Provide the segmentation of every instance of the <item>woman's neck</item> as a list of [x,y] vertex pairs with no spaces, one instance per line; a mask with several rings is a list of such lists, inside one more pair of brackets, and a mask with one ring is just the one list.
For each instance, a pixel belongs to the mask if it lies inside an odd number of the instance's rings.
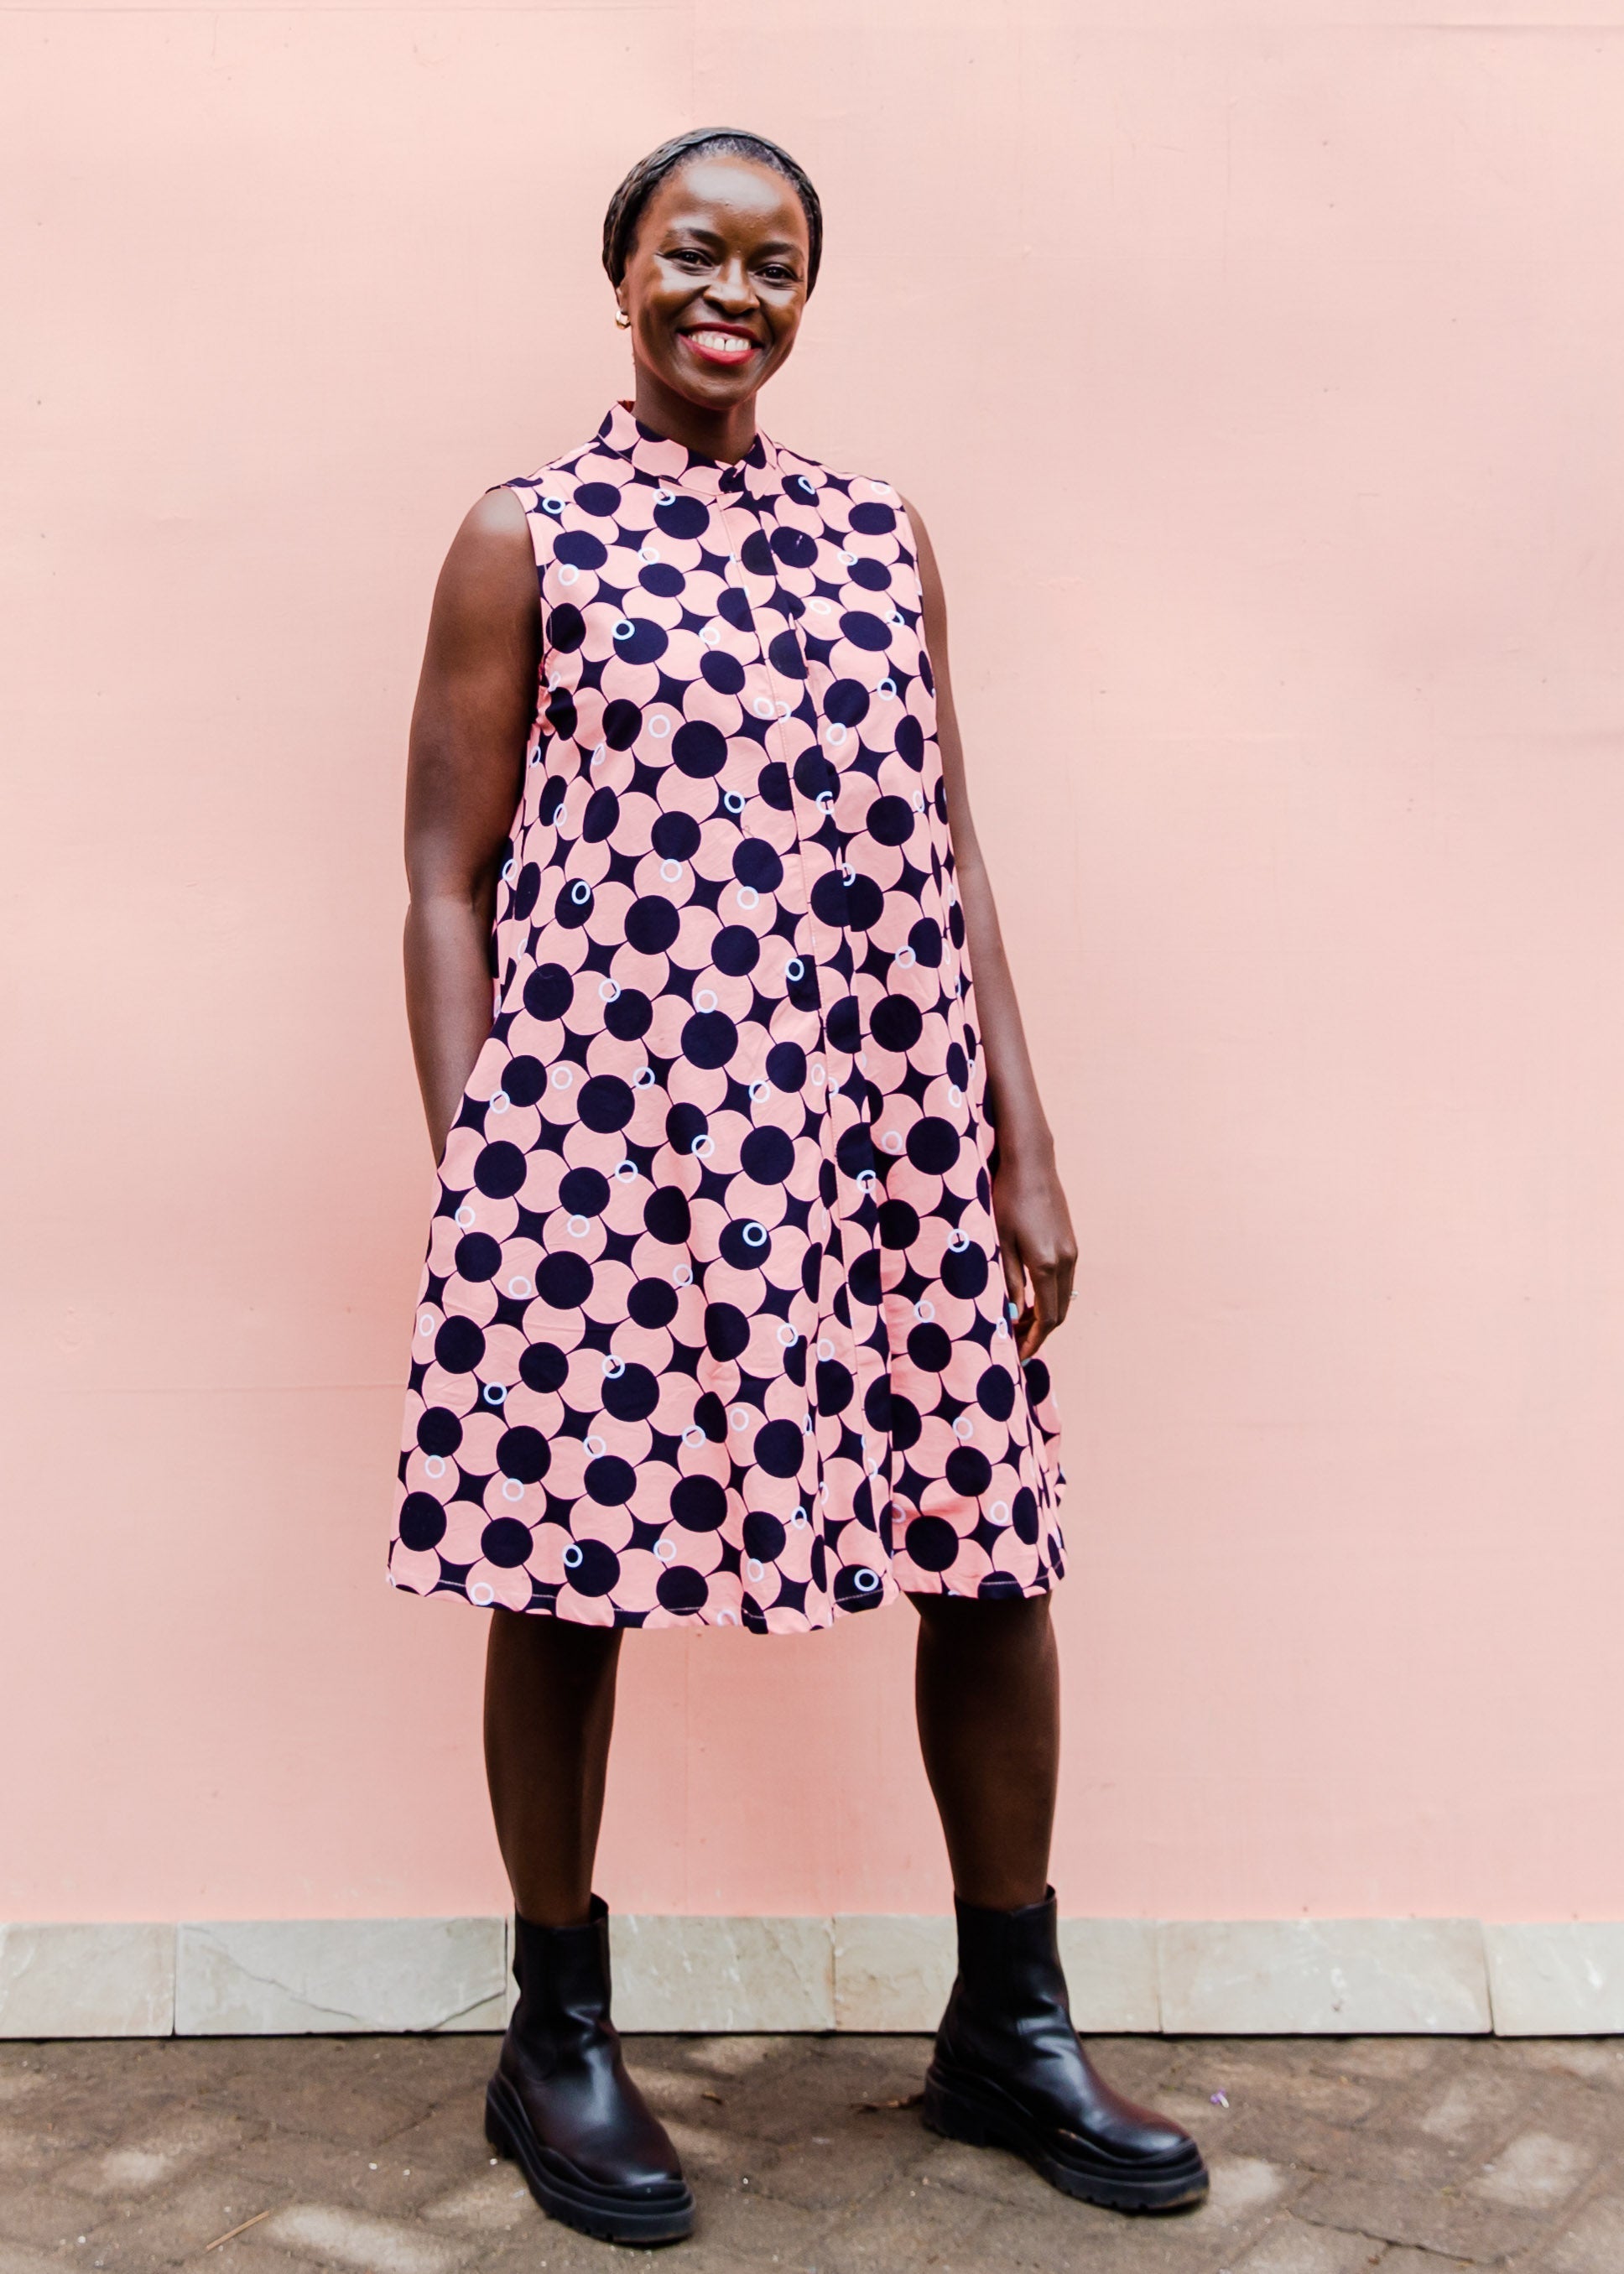
[[756,435],[755,395],[737,403],[712,410],[696,405],[639,365],[632,409],[639,422],[657,434],[677,442],[695,456],[726,463],[741,460],[748,453]]

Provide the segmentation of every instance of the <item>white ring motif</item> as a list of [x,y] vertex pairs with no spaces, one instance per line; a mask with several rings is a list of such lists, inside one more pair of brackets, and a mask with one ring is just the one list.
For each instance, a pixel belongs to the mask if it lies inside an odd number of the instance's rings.
[[580,1545],[573,1541],[563,1549],[561,1560],[565,1568],[571,1570],[579,1568],[583,1560],[583,1553]]
[[989,1511],[990,1520],[996,1524],[1006,1524],[1010,1519],[1010,1510],[1007,1503],[1002,1501],[993,1502]]
[[689,1424],[681,1433],[681,1442],[686,1446],[695,1447],[704,1442],[703,1431],[696,1425]]
[[888,1154],[896,1155],[902,1151],[903,1141],[898,1132],[888,1131],[882,1135],[881,1142],[883,1148]]
[[831,1360],[834,1356],[834,1345],[831,1338],[823,1337],[819,1340],[816,1347],[818,1359],[824,1361]]
[[731,814],[736,815],[743,811],[745,802],[743,795],[736,791],[729,791],[724,794],[723,802],[724,808]]
[[878,1574],[868,1567],[858,1567],[853,1573],[853,1584],[860,1593],[868,1593],[875,1592],[881,1585]]
[[713,1013],[718,1006],[718,998],[714,991],[707,989],[703,989],[697,991],[694,998],[696,1009],[703,1013]]
[[509,858],[504,864],[500,872],[500,879],[505,884],[510,884],[515,872],[516,863],[514,858]]
[[707,1133],[702,1133],[691,1141],[688,1149],[691,1155],[703,1158],[709,1158],[715,1152],[715,1140]]
[[974,1426],[967,1416],[961,1415],[956,1419],[953,1424],[954,1434],[962,1442],[971,1439],[974,1434]]
[[520,1480],[510,1477],[503,1478],[502,1487],[502,1496],[511,1502],[519,1502],[523,1499],[525,1487]]
[[657,508],[671,506],[676,500],[676,493],[662,486],[655,493],[653,502]]
[[492,1113],[499,1116],[509,1110],[512,1102],[504,1089],[499,1089],[491,1095],[488,1103],[488,1110]]
[[606,1003],[611,1003],[618,999],[621,991],[619,983],[613,979],[607,977],[600,981],[598,990],[599,999]]
[[754,1581],[760,1581],[764,1575],[764,1567],[760,1560],[754,1557],[747,1558],[746,1567],[748,1577]]
[[741,909],[753,910],[759,905],[760,896],[756,888],[741,885],[736,894],[736,903]]
[[558,568],[556,572],[558,583],[567,587],[573,585],[578,579],[580,571],[575,565],[567,563]]
[[613,1171],[613,1179],[623,1183],[635,1180],[639,1173],[636,1163],[628,1157],[621,1160]]
[[419,1314],[417,1323],[418,1334],[425,1336],[434,1333],[436,1325],[434,1315],[427,1311]]
[[601,1360],[601,1372],[605,1379],[619,1379],[626,1371],[626,1360],[613,1354],[605,1354]]
[[470,1586],[469,1594],[470,1601],[477,1607],[489,1607],[494,1600],[494,1590],[488,1583],[477,1582]]
[[793,956],[787,961],[785,968],[786,980],[793,983],[797,983],[803,977],[805,970],[804,960],[799,956]]
[[843,747],[848,737],[848,729],[843,721],[824,720],[822,737],[831,748],[838,749]]
[[760,1102],[770,1095],[770,1084],[764,1080],[759,1078],[750,1083],[748,1093],[753,1103]]
[[639,550],[637,557],[643,563],[654,563],[658,561],[661,556],[657,547],[646,541]]
[[741,1407],[736,1407],[729,1413],[730,1426],[736,1431],[742,1431],[748,1426],[749,1415],[748,1409]]
[[443,1457],[436,1455],[427,1457],[424,1464],[425,1474],[436,1481],[446,1474],[446,1463]]
[[760,1248],[768,1245],[770,1236],[766,1229],[758,1223],[753,1221],[745,1223],[742,1228],[742,1237],[747,1247]]
[[496,1383],[488,1383],[484,1385],[482,1394],[485,1403],[494,1406],[500,1406],[505,1403],[507,1393],[505,1386]]
[[673,1284],[679,1287],[686,1287],[693,1283],[693,1274],[691,1267],[686,1264],[676,1266],[673,1272]]
[[632,620],[625,616],[620,616],[615,621],[612,636],[618,643],[624,643],[635,636],[635,626]]
[[564,508],[564,501],[556,497],[544,497],[541,501],[543,510],[553,515],[560,515]]
[[894,959],[895,962],[902,968],[912,968],[917,960],[916,953],[911,945],[906,945],[898,951]]
[[674,1562],[677,1551],[674,1544],[668,1540],[662,1538],[655,1543],[653,1553],[657,1559],[664,1562]]
[[921,1299],[914,1305],[915,1318],[926,1323],[934,1321],[936,1314],[934,1306],[929,1299]]
[[898,691],[895,679],[888,674],[879,683],[876,690],[876,694],[883,699],[892,699],[896,697]]
[[650,716],[647,721],[648,732],[654,740],[665,739],[671,732],[671,722],[669,717],[662,712],[655,712]]
[[590,1220],[583,1215],[573,1214],[567,1220],[567,1229],[570,1236],[578,1240],[585,1239],[590,1231]]
[[637,1089],[647,1089],[654,1085],[655,1078],[653,1069],[644,1065],[633,1078],[633,1087]]
[[523,1276],[514,1276],[508,1283],[508,1292],[510,1297],[518,1299],[526,1299],[533,1294],[533,1285],[530,1279]]
[[553,1087],[562,1089],[569,1088],[573,1083],[573,1069],[567,1065],[560,1065],[553,1068],[550,1079]]
[[676,882],[681,873],[681,864],[673,859],[667,859],[662,862],[658,873],[662,880],[667,882]]
[[605,742],[600,742],[593,748],[589,764],[595,769],[602,764],[606,755],[607,747]]
[[751,706],[754,715],[761,719],[771,719],[773,716],[773,703],[771,697],[759,696],[753,698]]
[[583,879],[577,878],[569,886],[569,897],[572,904],[577,907],[583,907],[588,904],[592,897],[590,886]]
[[787,1322],[780,1322],[777,1329],[777,1337],[780,1345],[786,1348],[792,1348],[801,1340],[799,1331]]
[[600,1457],[607,1451],[606,1443],[601,1435],[589,1434],[584,1442],[586,1450],[594,1457]]
[[471,1228],[477,1220],[474,1209],[465,1202],[459,1206],[455,1212],[455,1220],[459,1226],[464,1229]]

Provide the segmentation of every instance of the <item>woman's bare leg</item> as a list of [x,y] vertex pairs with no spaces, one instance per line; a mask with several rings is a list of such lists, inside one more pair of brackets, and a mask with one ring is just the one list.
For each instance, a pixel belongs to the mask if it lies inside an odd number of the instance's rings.
[[488,1784],[499,1842],[519,1915],[542,1927],[566,1927],[587,1921],[613,1728],[620,1629],[583,1626],[556,1618],[495,1609],[491,1615],[485,1697],[485,1743]]
[[1010,1909],[1042,1901],[1046,1893],[1059,1755],[1059,1672],[1048,1597],[985,1600],[943,1596],[914,1596],[921,1620],[916,1658],[916,1713],[923,1760],[943,1825],[956,1894],[964,1901],[988,1909]]

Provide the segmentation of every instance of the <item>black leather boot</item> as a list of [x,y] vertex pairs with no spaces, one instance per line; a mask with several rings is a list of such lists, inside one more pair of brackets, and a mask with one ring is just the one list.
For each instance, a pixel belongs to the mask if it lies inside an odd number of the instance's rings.
[[553,2218],[602,2240],[651,2245],[683,2239],[692,2232],[695,2205],[672,2142],[623,2067],[619,2035],[609,2018],[611,1984],[606,1905],[594,1895],[588,1924],[549,1930],[515,1916],[515,1974],[520,1994],[486,2097],[485,2133],[490,2144],[518,2163],[538,2202]]
[[940,2134],[973,2144],[1004,2146],[1024,2157],[1057,2188],[1073,2196],[1121,2210],[1168,2210],[1197,2203],[1207,2194],[1208,2175],[1197,2144],[1177,2124],[1125,2101],[1100,2078],[1075,2035],[1056,1942],[1056,1908],[1052,1887],[1043,1901],[1009,1911],[983,1910],[956,1901],[959,1969],[939,2031],[924,2090],[923,2120]]

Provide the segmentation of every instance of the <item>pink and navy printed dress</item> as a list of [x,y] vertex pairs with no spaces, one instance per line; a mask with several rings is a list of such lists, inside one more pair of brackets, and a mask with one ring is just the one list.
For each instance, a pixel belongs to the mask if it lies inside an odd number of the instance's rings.
[[533,531],[545,640],[538,713],[496,906],[497,1012],[446,1148],[416,1324],[390,1578],[398,1587],[605,1625],[741,1624],[757,1632],[804,1631],[912,1591],[985,1597],[1041,1594],[1062,1574],[1056,1431],[1045,1366],[1016,1358],[989,1202],[990,1134],[937,742],[915,549],[904,506],[887,483],[835,473],[759,437],[737,465],[702,460],[614,406],[592,442],[513,485]]

